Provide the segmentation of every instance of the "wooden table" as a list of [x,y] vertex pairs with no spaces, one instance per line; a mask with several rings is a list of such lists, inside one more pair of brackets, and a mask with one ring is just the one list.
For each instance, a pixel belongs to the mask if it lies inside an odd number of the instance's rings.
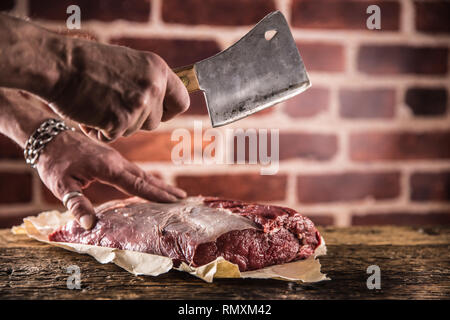
[[[11,234],[9,230],[0,230],[0,299],[110,299],[256,299],[387,299],[450,299],[450,227],[424,227],[420,228],[404,227],[364,227],[342,228],[329,227],[320,229],[328,246],[328,255],[320,258],[322,269],[333,280],[312,284],[302,284],[273,280],[217,279],[211,285],[185,273],[173,271],[157,277],[132,275],[113,264],[102,265],[89,256],[74,253],[37,242],[26,237]],[[81,269],[81,290],[67,290],[66,282],[69,275],[66,268],[71,265],[78,265]],[[367,279],[370,275],[366,272],[369,265],[379,265],[381,272],[381,289],[368,290],[366,283]]]

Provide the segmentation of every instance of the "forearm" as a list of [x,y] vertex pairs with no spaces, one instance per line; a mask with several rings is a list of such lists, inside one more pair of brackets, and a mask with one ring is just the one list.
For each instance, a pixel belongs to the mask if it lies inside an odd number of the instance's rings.
[[47,119],[56,117],[54,114],[36,105],[36,97],[28,98],[24,96],[16,90],[0,88],[0,132],[16,142],[22,148],[24,148],[27,140],[39,126],[42,123]]
[[55,93],[55,91],[67,67],[69,57],[66,46],[66,38],[46,30],[36,25],[26,21],[0,13],[0,87],[20,89],[28,91],[50,100]]

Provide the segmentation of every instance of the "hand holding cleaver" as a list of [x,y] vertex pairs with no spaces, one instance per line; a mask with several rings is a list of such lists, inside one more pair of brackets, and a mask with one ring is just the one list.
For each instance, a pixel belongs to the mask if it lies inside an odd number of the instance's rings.
[[184,83],[189,92],[202,90],[205,96],[209,115],[213,127],[221,126],[236,121],[294,96],[304,91],[311,86],[307,73],[286,20],[280,11],[275,11],[263,18],[255,27],[236,43],[227,49],[213,56],[188,66],[174,69],[174,71]]

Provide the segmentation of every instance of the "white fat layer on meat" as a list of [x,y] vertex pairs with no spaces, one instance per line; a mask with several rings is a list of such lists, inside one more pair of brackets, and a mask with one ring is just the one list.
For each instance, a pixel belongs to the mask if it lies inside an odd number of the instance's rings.
[[[199,243],[214,241],[223,234],[233,230],[258,229],[257,225],[249,219],[233,213],[229,210],[220,208],[211,208],[205,205],[202,197],[191,197],[176,203],[159,203],[147,202],[127,204],[127,201],[120,201],[121,205],[117,207],[114,211],[120,209],[122,215],[127,217],[126,222],[128,226],[132,225],[135,233],[148,233],[149,229],[155,232],[168,233],[183,233],[189,239]],[[112,224],[117,217],[115,214],[109,214],[102,219],[111,219]],[[114,205],[108,204],[109,210],[105,210],[102,206],[98,208],[98,212],[106,211],[110,211]],[[154,226],[158,226],[156,230]]]

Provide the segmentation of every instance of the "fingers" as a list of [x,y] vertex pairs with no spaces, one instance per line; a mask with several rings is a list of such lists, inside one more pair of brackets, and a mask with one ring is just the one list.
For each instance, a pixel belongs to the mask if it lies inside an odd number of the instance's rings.
[[[175,73],[166,65],[167,69],[167,77],[165,89],[161,101],[156,101],[154,98],[155,105],[153,105],[149,116],[143,124],[141,129],[148,130],[153,130],[158,126],[160,121],[167,121],[184,112],[188,109],[190,102],[189,94],[183,83]],[[156,113],[161,110],[162,114]]]
[[[95,211],[93,206],[89,199],[82,195],[80,196],[76,196],[68,200],[66,206],[71,213],[84,229],[91,229],[94,225],[96,221]],[[81,193],[81,185],[76,181],[69,178],[67,181],[63,181],[58,188],[56,196],[62,201],[63,201],[64,196],[70,192],[77,192]]]
[[[156,129],[159,125],[162,119],[163,115],[163,109],[164,89],[153,89],[153,95],[148,100],[148,115],[140,128],[144,130],[152,130]],[[155,88],[159,88],[156,85]],[[160,86],[163,87],[163,85]]]
[[111,134],[103,130],[98,130],[94,128],[92,128],[82,124],[79,124],[79,127],[82,132],[87,136],[94,140],[100,141],[106,143],[113,142],[116,138],[117,137],[111,135]]
[[72,214],[84,229],[88,230],[92,228],[96,221],[95,211],[91,202],[84,196],[80,196],[70,199],[67,204],[67,207]]
[[135,108],[140,111],[133,114],[129,117],[125,117],[121,120],[120,125],[113,128],[102,128],[102,130],[84,125],[80,125],[81,130],[88,136],[93,139],[103,142],[111,142],[122,136],[128,136],[141,129],[146,130],[153,130],[157,128],[161,121],[167,121],[188,109],[190,101],[188,92],[183,83],[175,73],[161,60],[159,68],[155,68],[150,76],[151,84],[142,96],[137,95],[138,98],[129,99],[132,101],[139,101],[140,106]]
[[[134,124],[125,131],[123,135],[126,137],[131,135],[135,132],[141,129],[148,120],[152,111],[151,107],[147,108],[144,108],[140,115],[137,118],[137,119]],[[148,104],[149,102],[149,98],[147,97],[143,100],[144,102],[142,103]],[[160,114],[159,118],[155,119],[156,121],[157,119],[157,124],[159,124],[161,116]],[[155,127],[157,126],[156,124]]]
[[156,186],[149,183],[145,178],[133,175],[128,171],[124,171],[112,181],[105,181],[108,183],[112,184],[128,194],[137,196],[151,201],[162,202],[175,202],[179,200],[176,196]]
[[152,175],[147,173],[134,164],[123,159],[117,159],[110,162],[118,163],[122,160],[122,164],[115,167],[110,167],[111,170],[108,169],[107,176],[99,177],[103,183],[107,183],[131,195],[134,195],[151,201],[162,202],[175,202],[182,198],[186,197],[186,193],[182,190],[165,184],[162,180],[157,178]]
[[147,181],[149,183],[181,199],[186,197],[187,195],[185,191],[176,187],[170,185],[165,183],[163,180],[158,178],[151,174],[144,171],[137,166],[137,165],[130,163],[129,165],[129,169],[130,173],[134,175],[134,176],[141,177]]
[[171,119],[177,115],[183,113],[189,108],[190,100],[188,92],[185,86],[178,76],[171,70],[169,68],[167,76],[167,83],[165,95],[163,104],[164,108],[164,111],[162,119],[163,122]]
[[146,178],[148,182],[156,186],[157,187],[162,189],[174,195],[179,198],[186,198],[187,194],[184,190],[178,188],[167,184],[162,180],[147,173],[146,174]]

